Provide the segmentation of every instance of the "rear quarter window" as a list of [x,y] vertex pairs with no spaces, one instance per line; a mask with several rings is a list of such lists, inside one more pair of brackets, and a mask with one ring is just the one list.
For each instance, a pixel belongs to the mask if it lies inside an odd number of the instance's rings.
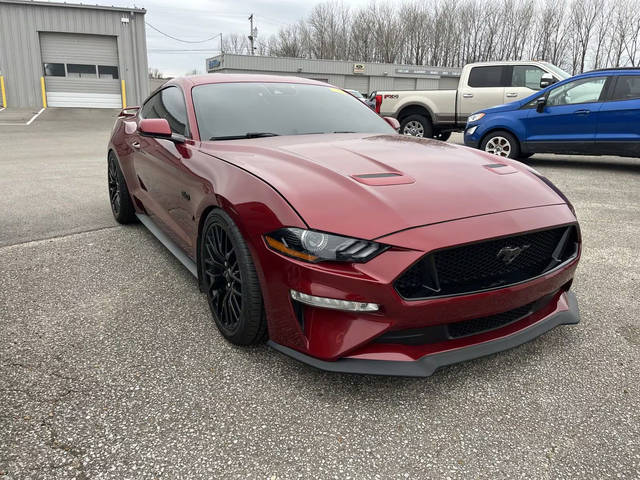
[[479,66],[472,68],[469,76],[468,85],[470,87],[478,88],[495,87],[505,87],[505,72],[507,67],[503,66]]
[[627,100],[640,99],[640,76],[635,76],[623,75],[618,77],[610,99],[612,101],[622,101]]

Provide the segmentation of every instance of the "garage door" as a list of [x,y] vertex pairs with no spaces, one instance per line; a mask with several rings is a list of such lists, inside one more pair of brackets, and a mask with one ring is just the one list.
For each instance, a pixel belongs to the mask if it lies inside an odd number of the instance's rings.
[[45,81],[47,104],[52,107],[77,107],[118,108],[122,106],[116,37],[95,35],[40,32],[40,43]]
[[416,82],[414,78],[405,78],[397,77],[393,79],[393,90],[415,90],[416,86]]
[[366,95],[369,91],[369,77],[365,76],[346,75],[345,78],[345,89],[349,89],[358,91]]

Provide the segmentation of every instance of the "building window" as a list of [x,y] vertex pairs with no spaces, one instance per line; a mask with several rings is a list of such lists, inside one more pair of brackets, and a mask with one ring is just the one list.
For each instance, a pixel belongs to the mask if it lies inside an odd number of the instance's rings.
[[46,76],[65,77],[65,67],[63,63],[43,63],[44,69],[44,75]]
[[98,65],[98,74],[99,78],[104,79],[119,79],[118,71],[118,67],[114,66],[108,66]]
[[94,65],[71,64],[67,64],[67,76],[74,78],[97,78],[96,70],[96,66]]

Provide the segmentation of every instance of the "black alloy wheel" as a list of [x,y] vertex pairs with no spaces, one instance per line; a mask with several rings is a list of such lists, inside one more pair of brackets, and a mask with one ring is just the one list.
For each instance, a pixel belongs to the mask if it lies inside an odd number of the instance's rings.
[[203,240],[204,246],[204,253],[203,257],[205,280],[208,287],[210,307],[215,316],[218,323],[227,335],[233,335],[239,327],[242,309],[242,282],[240,270],[235,250],[225,229],[219,224],[209,225]]
[[203,287],[215,322],[222,335],[234,344],[245,345],[260,343],[266,338],[266,323],[260,286],[252,259],[246,243],[237,227],[226,213],[220,210],[215,210],[207,218],[203,227],[200,243],[200,269]]
[[121,224],[128,224],[136,221],[135,209],[131,200],[125,180],[119,165],[117,158],[113,152],[110,152],[108,158],[107,172],[109,201],[114,218]]

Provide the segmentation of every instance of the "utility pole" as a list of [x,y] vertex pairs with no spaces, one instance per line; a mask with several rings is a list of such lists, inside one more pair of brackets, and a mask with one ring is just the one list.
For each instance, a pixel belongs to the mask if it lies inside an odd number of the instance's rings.
[[222,54],[224,53],[223,48],[223,34],[221,33],[219,34],[220,40],[220,53]]
[[255,31],[253,25],[253,13],[247,18],[250,22],[250,34],[248,38],[250,42],[250,54],[254,56],[254,47]]

